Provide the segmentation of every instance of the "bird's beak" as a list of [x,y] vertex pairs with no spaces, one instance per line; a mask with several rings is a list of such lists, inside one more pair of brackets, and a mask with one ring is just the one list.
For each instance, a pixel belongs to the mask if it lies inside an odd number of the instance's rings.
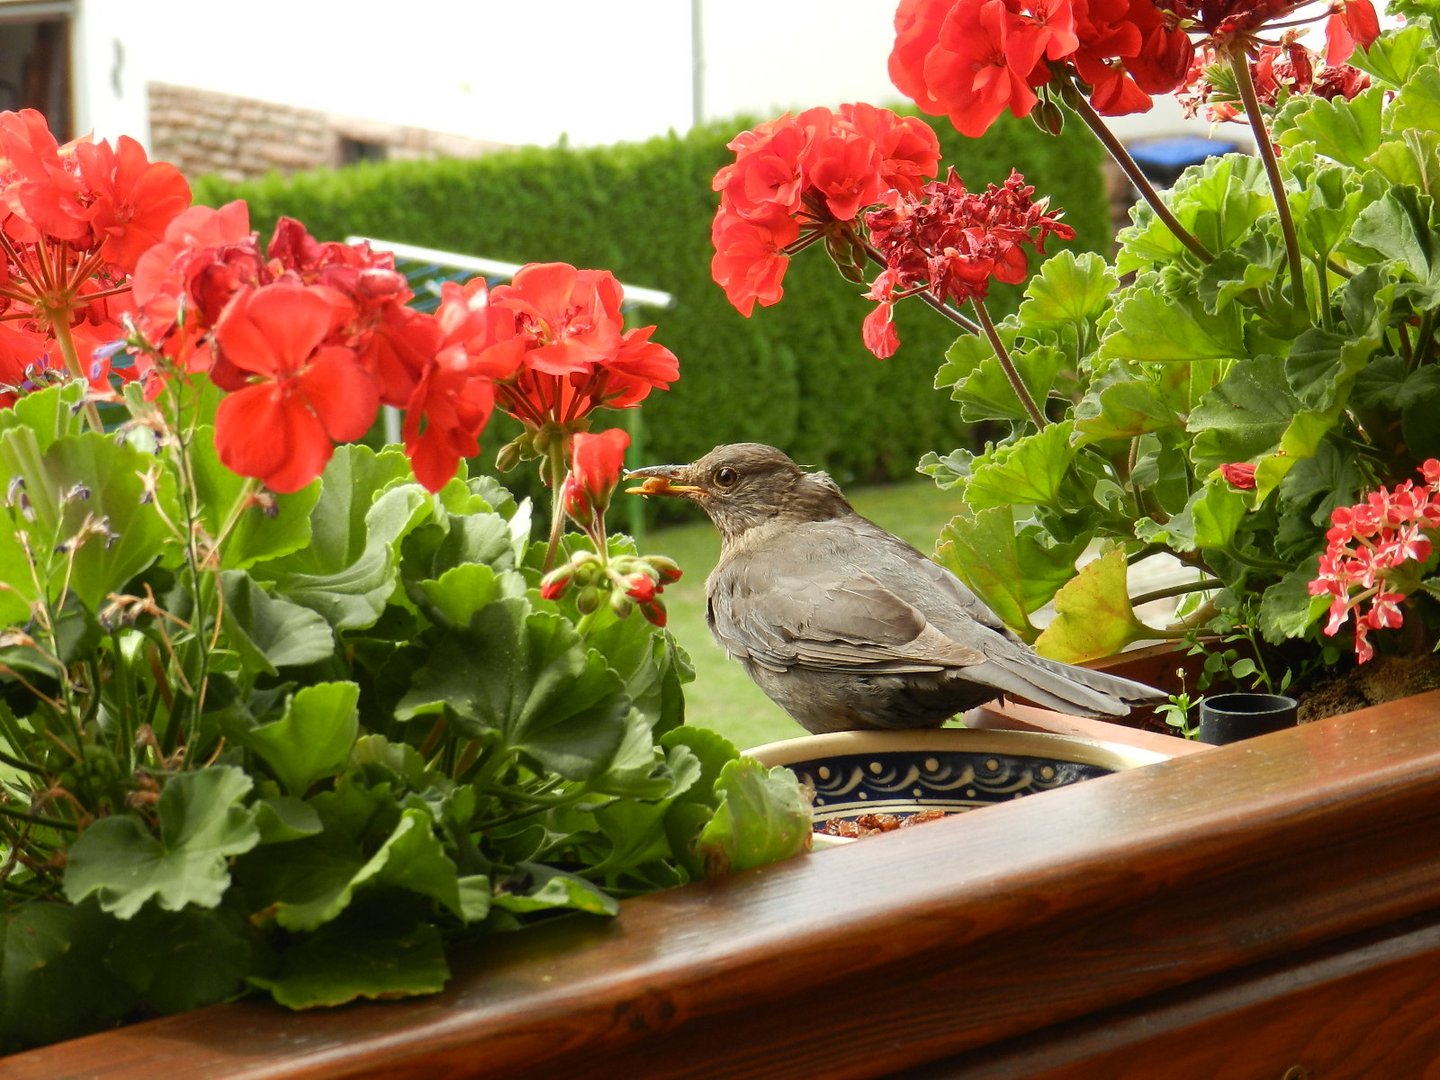
[[626,471],[626,480],[638,479],[642,481],[638,486],[626,488],[626,494],[684,497],[698,494],[701,490],[700,486],[680,482],[688,467],[681,465],[657,465]]

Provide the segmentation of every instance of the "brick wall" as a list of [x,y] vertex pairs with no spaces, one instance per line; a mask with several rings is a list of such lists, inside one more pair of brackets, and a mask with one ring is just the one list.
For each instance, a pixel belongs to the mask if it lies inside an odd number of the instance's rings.
[[174,163],[187,177],[215,173],[229,180],[243,180],[278,171],[284,174],[317,167],[338,167],[365,156],[405,159],[440,157],[469,157],[502,147],[498,144],[414,127],[387,124],[187,87],[152,82],[148,87],[150,118],[150,157]]

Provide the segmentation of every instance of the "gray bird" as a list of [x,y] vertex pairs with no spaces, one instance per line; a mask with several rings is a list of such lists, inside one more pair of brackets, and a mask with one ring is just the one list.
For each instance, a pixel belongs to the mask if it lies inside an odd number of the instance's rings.
[[708,625],[716,639],[768,696],[811,732],[932,727],[970,708],[1006,694],[1077,716],[1126,716],[1132,703],[1158,700],[1164,695],[1140,683],[1041,658],[1013,634],[959,579],[898,538],[856,513],[828,474],[802,471],[784,452],[760,443],[719,446],[690,465],[656,465],[626,473],[644,481],[631,493],[685,498],[703,507],[722,535],[722,555],[706,583]]

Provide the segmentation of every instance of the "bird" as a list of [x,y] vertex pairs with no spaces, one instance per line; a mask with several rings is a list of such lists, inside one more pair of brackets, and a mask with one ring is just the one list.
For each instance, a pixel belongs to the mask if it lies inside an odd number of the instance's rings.
[[690,464],[649,466],[626,471],[626,478],[640,480],[628,493],[685,499],[704,509],[720,533],[722,554],[705,584],[708,626],[722,648],[742,665],[759,688],[810,732],[932,728],[976,706],[1007,695],[1072,715],[1101,718],[1126,716],[1132,705],[1163,699],[1162,693],[1141,683],[1043,658],[1016,635],[954,574],[855,511],[829,474],[803,469],[781,450],[759,442],[720,445]]

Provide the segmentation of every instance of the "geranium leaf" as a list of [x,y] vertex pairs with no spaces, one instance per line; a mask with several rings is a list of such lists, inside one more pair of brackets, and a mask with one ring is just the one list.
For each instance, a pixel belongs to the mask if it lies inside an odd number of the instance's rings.
[[133,917],[151,898],[167,910],[178,910],[191,903],[208,909],[217,906],[230,881],[227,858],[248,851],[261,840],[253,809],[242,805],[254,782],[240,769],[228,766],[214,766],[178,774],[165,783],[156,807],[161,835],[153,836],[138,818],[118,815],[99,819],[82,832],[70,849],[64,881],[65,896],[74,904],[95,895],[103,909],[124,920]]
[[1371,161],[1377,171],[1393,186],[1411,186],[1426,193],[1433,199],[1440,198],[1440,169],[1436,166],[1440,158],[1440,131],[1408,129],[1401,131],[1399,139],[1386,142],[1371,156]]
[[213,429],[201,426],[191,444],[191,458],[202,522],[210,536],[226,536],[219,552],[224,569],[243,570],[262,560],[276,557],[305,547],[310,540],[313,511],[320,496],[320,484],[313,483],[293,494],[272,494],[273,506],[268,510],[256,504],[241,509],[228,533],[224,531],[233,511],[242,501],[250,499],[250,481],[233,472],[220,461],[214,444]]
[[257,577],[274,582],[279,593],[324,615],[338,629],[357,629],[371,626],[378,619],[395,587],[400,540],[429,516],[432,502],[419,485],[409,481],[409,465],[403,455],[392,451],[377,455],[358,447],[340,447],[327,468],[321,498],[314,515],[317,526],[309,545],[280,559],[269,561],[254,568]]
[[1070,442],[1074,423],[1068,420],[1047,425],[1043,430],[1023,437],[1010,444],[996,448],[987,455],[988,460],[974,468],[965,489],[966,502],[974,509],[1008,505],[1058,505],[1059,496],[1076,450]]
[[[1351,233],[1350,240],[1401,264],[1415,281],[1426,287],[1426,295],[1440,288],[1440,239],[1430,224],[1434,211],[1434,200],[1410,187],[1396,187],[1386,192],[1385,196],[1360,212]],[[1395,290],[1399,296],[1403,285]],[[1430,302],[1422,296],[1422,302]]]
[[100,910],[94,902],[74,905],[34,901],[15,905],[0,914],[0,1024],[0,1053],[56,1042],[114,1023],[136,1006],[135,995],[124,981],[99,959],[104,957],[120,924]]
[[1070,328],[1082,341],[1085,333],[1104,313],[1117,284],[1115,274],[1099,255],[1089,252],[1076,254],[1068,250],[1060,252],[1046,260],[1027,285],[1019,311],[1021,327]]
[[493,899],[494,906],[515,913],[527,913],[546,910],[565,909],[610,916],[618,914],[618,902],[595,883],[542,863],[520,863],[511,878],[496,887]]
[[221,586],[224,599],[224,642],[239,653],[248,670],[275,674],[279,668],[314,663],[332,656],[335,649],[334,634],[325,619],[313,610],[268,594],[246,572],[225,570],[221,575]]
[[1058,588],[1075,575],[1075,560],[1089,541],[1085,536],[1067,545],[1043,546],[1031,531],[1017,531],[1011,507],[994,507],[976,511],[965,509],[943,528],[936,550],[937,560],[965,583],[1009,627],[1029,641],[1039,632],[1029,621],[1029,614],[1048,602]]
[[[1175,217],[1212,252],[1222,252],[1237,246],[1264,212],[1274,207],[1261,162],[1256,157],[1232,153],[1208,158],[1202,165],[1189,167],[1165,196]],[[1136,208],[1137,222],[1119,233],[1121,248],[1114,267],[1119,274],[1187,261],[1193,258],[1172,231],[1142,202]]]
[[210,911],[189,907],[176,913],[147,906],[134,918],[120,925],[107,957],[109,967],[119,972],[147,1007],[168,1015],[237,997],[242,991],[252,962],[251,945],[244,921],[229,910]]
[[261,844],[282,842],[312,836],[323,831],[323,824],[319,816],[310,804],[291,796],[275,796],[258,799],[255,804],[257,827],[261,830]]
[[[1440,67],[1432,62],[1416,70],[1406,82],[1402,94],[1396,98],[1389,120],[1394,131],[1408,131],[1433,132],[1440,128]],[[1432,44],[1431,60],[1434,55]]]
[[1284,434],[1300,404],[1287,381],[1284,364],[1276,357],[1264,355],[1235,363],[1224,379],[1201,399],[1187,419],[1187,430],[1195,434],[1192,455],[1197,471],[1203,473],[1227,463],[1248,461],[1275,446]]
[[1381,113],[1385,95],[1383,88],[1374,85],[1348,101],[1343,96],[1330,101],[1310,94],[1303,96],[1302,106],[1286,117],[1292,125],[1279,133],[1278,140],[1283,146],[1312,145],[1318,154],[1356,168],[1363,168],[1367,157],[1379,147],[1382,132]]
[[1412,24],[1383,34],[1364,49],[1357,49],[1347,62],[1396,88],[1405,84],[1422,64],[1434,58],[1434,47],[1428,26]]
[[318,780],[335,775],[346,764],[358,735],[358,686],[352,682],[331,682],[302,687],[290,698],[281,719],[241,732],[232,730],[231,736],[266,761],[287,792],[296,797],[302,796]]
[[1181,421],[1162,389],[1155,381],[1123,364],[1115,364],[1104,374],[1094,379],[1084,397],[1076,404],[1074,412],[1077,447],[1112,439],[1128,439],[1144,434],[1180,427]]
[[1127,564],[1123,549],[1116,548],[1083,566],[1076,576],[1054,595],[1056,617],[1034,643],[1040,655],[1065,662],[1074,663],[1115,654],[1131,643],[1153,634],[1134,615],[1127,588]]
[[[22,483],[31,518],[27,524],[33,550],[44,552],[51,570],[48,587],[54,602],[62,582],[92,612],[98,612],[112,592],[122,592],[133,577],[153,563],[172,534],[141,479],[155,467],[154,458],[93,431],[58,439],[43,448],[33,429],[18,426],[0,434],[0,472],[12,483]],[[14,576],[7,576],[6,583],[28,601],[34,599],[29,569],[17,565],[12,536],[3,559]],[[158,498],[168,501],[172,485],[167,474],[156,474]],[[69,544],[75,545],[73,565],[52,549]]]
[[783,767],[768,767],[756,759],[743,756],[724,765],[714,787],[721,800],[714,814],[696,839],[696,850],[707,877],[714,877],[790,858],[808,849],[813,839],[811,808],[793,772]]
[[250,984],[268,991],[277,1003],[293,1009],[335,1006],[362,999],[390,999],[439,992],[450,977],[440,930],[408,909],[375,902],[296,940],[281,954],[280,971],[273,975],[249,977]]
[[571,779],[591,779],[607,769],[624,737],[629,703],[622,680],[599,653],[586,648],[569,621],[545,612],[531,612],[523,599],[507,598],[492,603],[476,615],[468,632],[447,635],[418,672],[395,714],[402,719],[449,710],[455,714],[460,729],[473,738],[497,731],[504,747],[527,754],[543,766]]
[[21,395],[10,405],[0,411],[0,433],[13,428],[23,427],[33,432],[42,452],[59,439],[84,433],[87,429],[84,412],[77,407],[84,394],[84,383],[70,382],[60,386],[48,387]]
[[369,857],[330,819],[325,835],[267,848],[236,869],[247,895],[287,930],[311,931],[339,917],[362,890],[385,887],[409,891],[439,902],[464,922],[482,918],[488,908],[483,893],[468,887],[462,891],[457,869],[434,833],[433,821],[426,811],[411,806],[401,812],[392,831]]
[[1117,305],[1115,318],[1098,347],[1101,358],[1164,362],[1178,362],[1211,359],[1227,360],[1248,356],[1249,352],[1244,340],[1239,312],[1233,305],[1215,314],[1207,313],[1199,296],[1167,296],[1152,288],[1138,288]]
[[1278,644],[1288,639],[1301,636],[1319,619],[1328,606],[1329,599],[1326,595],[1310,596],[1307,585],[1318,575],[1317,558],[1311,557],[1305,564],[1286,574],[1279,582],[1265,590],[1260,602],[1258,624],[1264,639],[1272,644]]

